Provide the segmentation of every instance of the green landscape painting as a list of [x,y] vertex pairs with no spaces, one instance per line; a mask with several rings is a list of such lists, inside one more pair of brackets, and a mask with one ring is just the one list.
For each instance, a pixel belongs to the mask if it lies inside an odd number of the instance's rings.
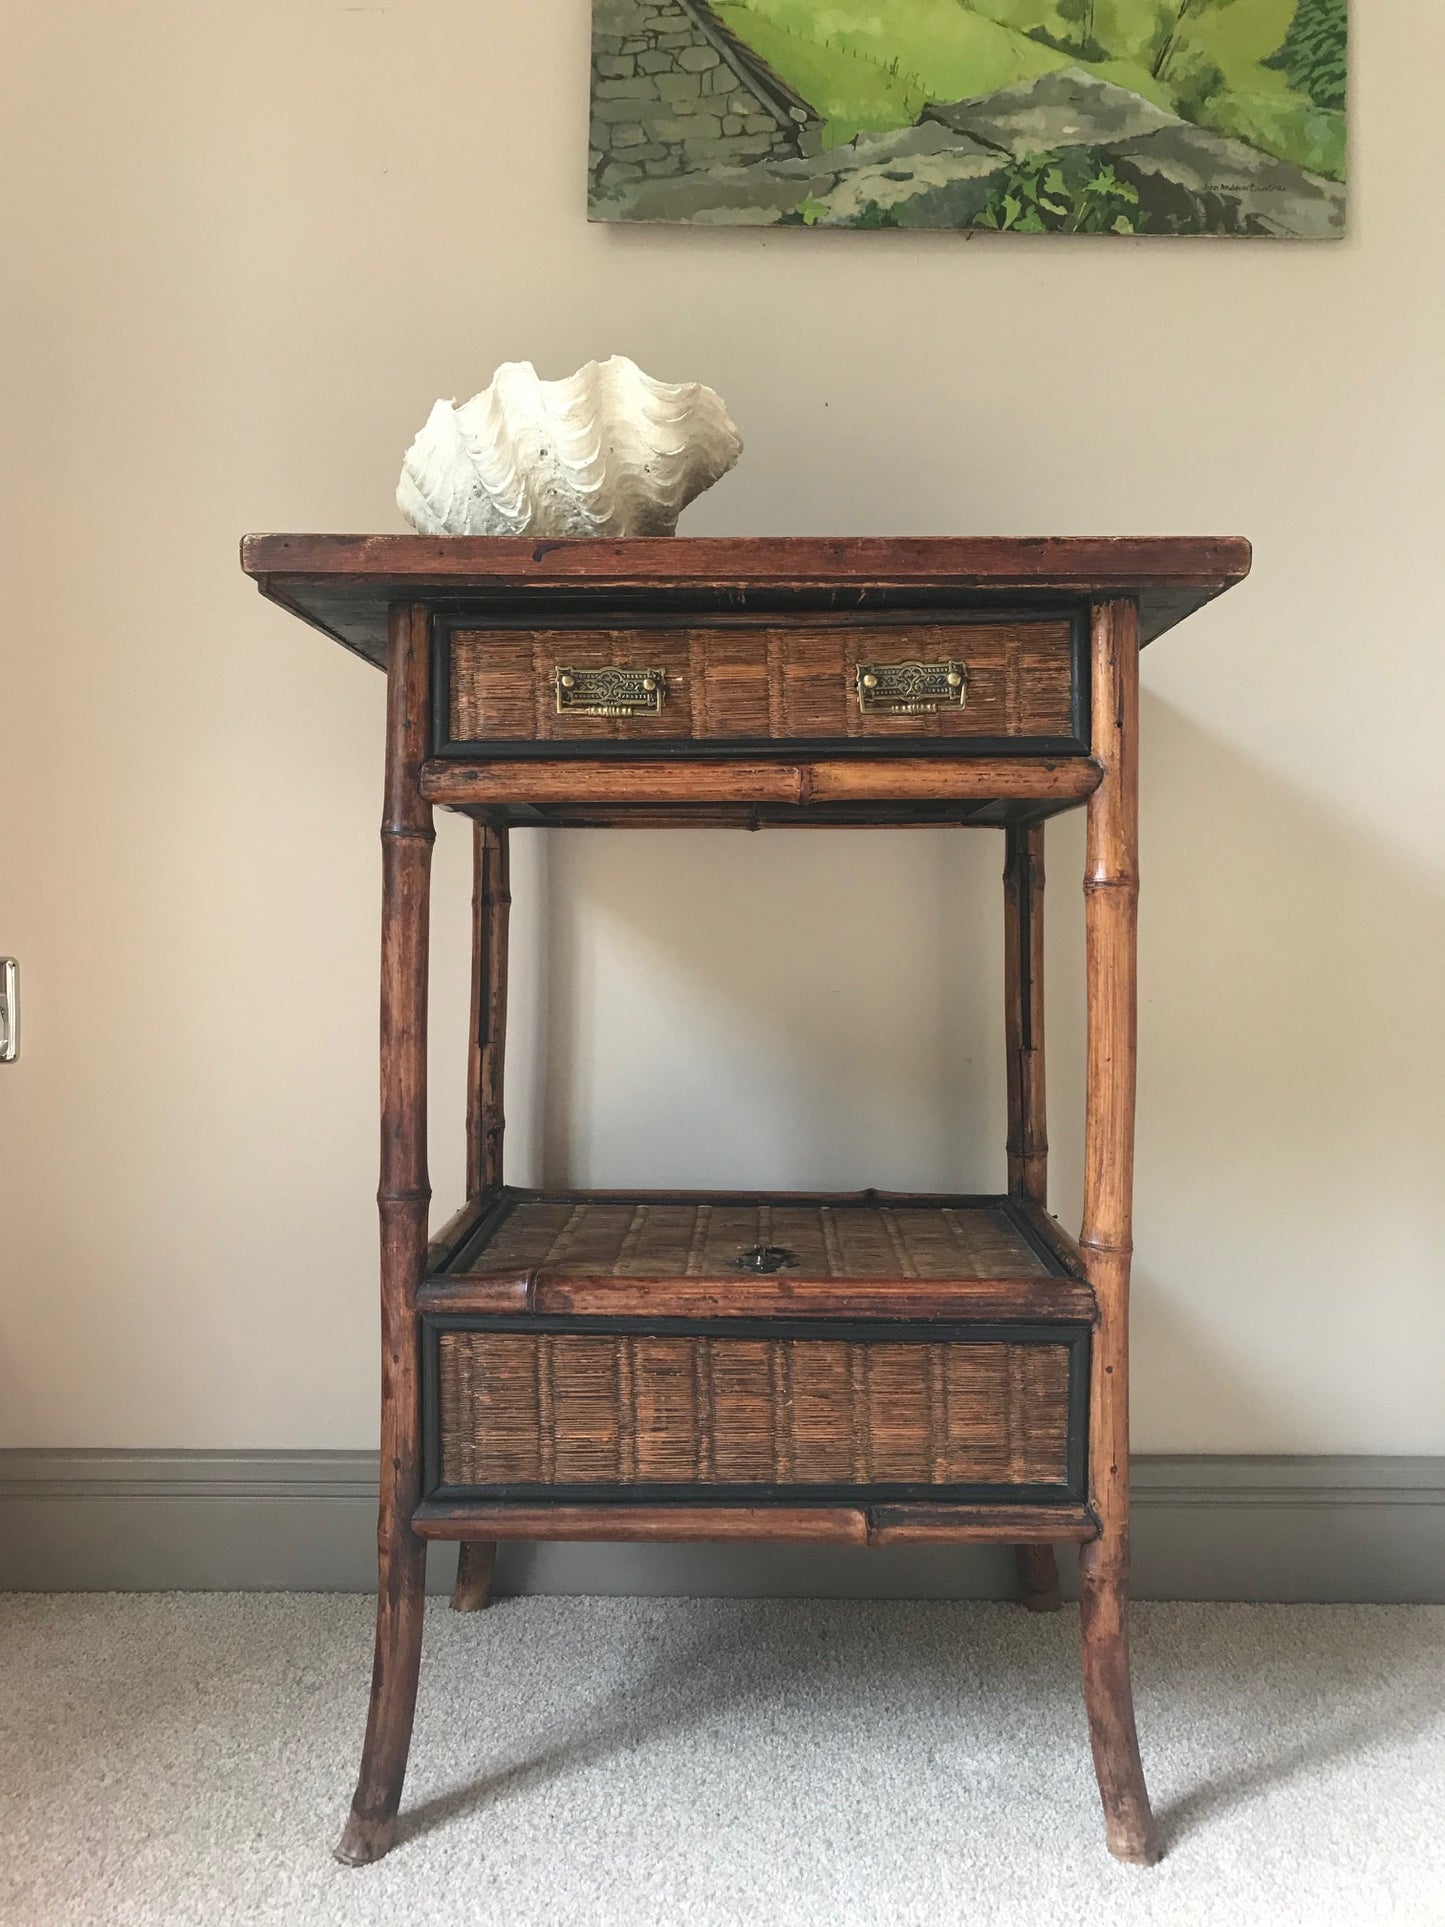
[[592,217],[600,221],[982,230],[1028,233],[1338,238],[1345,230],[1347,0],[595,0],[588,198]]

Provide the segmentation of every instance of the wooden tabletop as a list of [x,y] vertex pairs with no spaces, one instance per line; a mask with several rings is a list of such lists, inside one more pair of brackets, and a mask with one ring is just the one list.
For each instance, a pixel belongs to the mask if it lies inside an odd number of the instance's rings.
[[613,591],[666,605],[666,598],[740,597],[750,593],[802,596],[823,609],[882,607],[924,593],[985,597],[1131,595],[1139,598],[1141,641],[1150,641],[1249,574],[1251,544],[1238,537],[760,537],[534,540],[525,538],[331,534],[259,534],[243,538],[240,561],[264,594],[374,663],[384,662],[386,606],[395,601],[557,597],[562,608],[575,596]]

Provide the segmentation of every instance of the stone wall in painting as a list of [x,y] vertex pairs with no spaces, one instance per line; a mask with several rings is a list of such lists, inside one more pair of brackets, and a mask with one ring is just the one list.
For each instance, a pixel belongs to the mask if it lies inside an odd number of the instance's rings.
[[756,56],[730,34],[703,0],[595,0],[592,97],[589,162],[594,190],[605,194],[629,185],[763,160],[796,157],[805,151],[817,123],[811,109]]

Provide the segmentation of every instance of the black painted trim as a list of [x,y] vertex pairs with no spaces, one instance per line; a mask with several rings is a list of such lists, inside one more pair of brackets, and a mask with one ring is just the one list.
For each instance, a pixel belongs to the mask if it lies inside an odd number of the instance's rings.
[[733,761],[793,763],[816,760],[887,760],[925,757],[938,760],[997,760],[1014,758],[1043,761],[1079,758],[1089,753],[1077,740],[1067,737],[978,736],[969,738],[862,739],[858,738],[683,738],[645,741],[591,740],[584,742],[520,739],[447,743],[436,751],[436,760],[503,762],[625,761],[631,763],[682,761],[728,762]]
[[1091,601],[1075,612],[1071,634],[1071,674],[1072,688],[1071,723],[1074,740],[1080,745],[1080,754],[1092,755],[1092,689],[1093,685],[1092,654],[1094,605]]
[[[1038,822],[1084,806],[1084,797],[1039,801],[1018,798],[968,802],[920,801],[734,805],[730,826],[747,833],[768,829],[841,826],[864,828],[957,829],[1002,829],[1008,825]],[[600,825],[585,813],[587,804],[548,803],[539,806],[513,801],[505,803],[445,805],[473,819],[527,828],[594,828]],[[608,802],[603,807],[607,827],[627,828],[629,817],[649,816],[649,827],[723,827],[709,817],[707,805]],[[666,812],[667,823],[657,821]]]
[[504,1186],[490,1206],[461,1242],[435,1264],[428,1264],[426,1280],[468,1273],[473,1256],[485,1246],[511,1214],[520,1198],[512,1188]]
[[650,1506],[673,1504],[690,1508],[707,1505],[789,1509],[802,1505],[834,1506],[841,1505],[1035,1506],[1052,1508],[1086,1503],[1071,1485],[918,1485],[897,1483],[848,1486],[737,1484],[674,1484],[580,1485],[528,1484],[468,1487],[429,1486],[418,1510],[420,1516],[443,1517],[449,1507],[461,1514],[479,1504]]
[[1011,1197],[997,1201],[1009,1223],[1035,1254],[1048,1268],[1050,1275],[1064,1277],[1079,1283],[1082,1275],[1070,1269],[1036,1226],[1032,1224],[1018,1202]]

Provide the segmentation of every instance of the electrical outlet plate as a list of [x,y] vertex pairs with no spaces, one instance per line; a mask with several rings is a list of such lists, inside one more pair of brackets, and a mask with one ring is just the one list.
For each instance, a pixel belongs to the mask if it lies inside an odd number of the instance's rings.
[[18,990],[18,963],[13,957],[0,958],[0,1062],[13,1062],[18,1055],[19,1035]]

